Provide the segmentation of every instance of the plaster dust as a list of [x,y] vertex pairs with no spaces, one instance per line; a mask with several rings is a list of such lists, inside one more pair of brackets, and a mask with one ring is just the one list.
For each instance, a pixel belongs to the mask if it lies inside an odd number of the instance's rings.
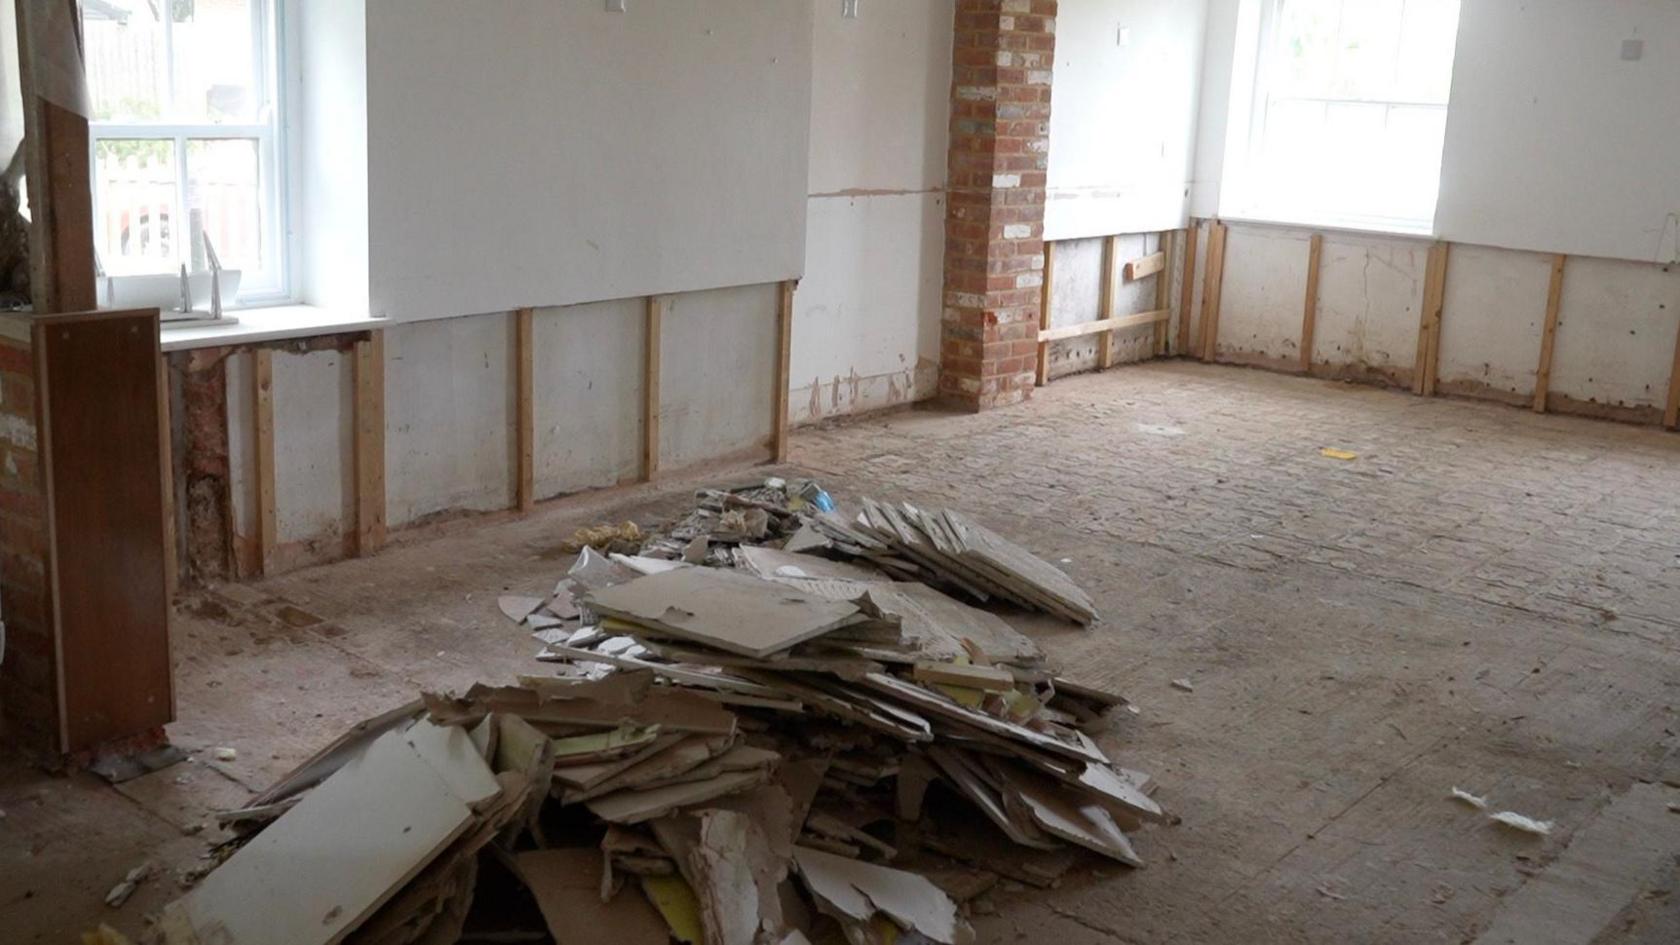
[[[814,475],[842,501],[864,494],[959,508],[1062,565],[1090,591],[1105,619],[1092,631],[1022,620],[1054,660],[1129,696],[1140,712],[1118,719],[1122,763],[1154,772],[1159,800],[1183,821],[1136,835],[1145,870],[1080,873],[1055,890],[993,891],[996,913],[976,917],[980,942],[1301,943],[1469,941],[1636,781],[1680,778],[1674,683],[1680,672],[1680,437],[1647,429],[1219,366],[1156,362],[1060,380],[1022,406],[974,416],[912,409],[797,431],[790,465],[749,471]],[[355,721],[405,701],[417,686],[449,687],[531,671],[533,643],[498,614],[498,595],[545,593],[568,562],[558,546],[578,526],[630,519],[646,524],[687,507],[697,476],[553,502],[525,520],[460,524],[362,558],[188,596],[172,623],[181,718],[169,735],[198,759],[130,800],[86,776],[55,778],[0,760],[0,905],[10,942],[61,942],[103,920],[134,936],[144,914],[176,893],[168,876],[145,883],[120,911],[101,905],[104,891],[147,856],[171,871],[192,865],[215,831],[189,837],[172,824],[205,822],[212,806],[265,785]],[[1644,878],[1601,942],[1672,942],[1674,911],[1643,891],[1674,888],[1671,874]],[[1513,836],[1447,796],[1454,784],[1489,797],[1489,804],[1557,823],[1551,838]],[[1349,463],[1323,458],[1324,445],[1358,453]],[[234,762],[212,760],[219,745],[238,749]],[[743,466],[705,481],[738,481]]]

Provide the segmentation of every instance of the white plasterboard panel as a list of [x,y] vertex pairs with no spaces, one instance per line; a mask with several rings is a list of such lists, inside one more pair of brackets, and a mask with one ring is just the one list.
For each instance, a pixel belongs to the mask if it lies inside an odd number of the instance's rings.
[[754,0],[668,0],[612,14],[599,3],[511,0],[467,5],[454,0],[370,0],[367,51],[371,311],[412,319],[770,282],[799,276],[803,268],[811,78],[811,4]]
[[[1680,253],[1676,230],[1680,225],[1680,176],[1674,169],[1680,142],[1680,5],[1670,0],[1526,0],[1465,0],[1462,7],[1435,228],[1444,239],[1512,248],[1650,261],[1673,261]],[[1640,59],[1622,59],[1624,40],[1643,42]]]
[[1205,2],[1158,3],[1151,0],[1062,0],[1058,8],[1045,223],[1046,238],[1059,239],[1178,228],[1184,224],[1188,181],[1193,157],[1206,8]]
[[954,20],[953,0],[871,3],[858,18],[843,18],[838,0],[805,0],[813,7],[814,27],[809,185],[811,194],[924,191],[941,187],[945,179]]

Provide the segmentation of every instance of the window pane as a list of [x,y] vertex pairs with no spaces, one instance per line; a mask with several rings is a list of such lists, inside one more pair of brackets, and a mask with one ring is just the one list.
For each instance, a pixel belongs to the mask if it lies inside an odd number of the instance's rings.
[[223,267],[253,273],[264,267],[263,214],[258,141],[254,139],[196,139],[188,142],[187,151],[189,226],[194,270],[208,267],[200,234],[209,238]]
[[1400,40],[1397,89],[1394,96],[1397,100],[1444,105],[1448,102],[1460,6],[1459,0],[1408,0]]
[[157,0],[172,3],[176,110],[179,121],[247,122],[256,120],[263,105],[257,77],[256,38],[254,34],[252,0]]
[[177,230],[180,221],[176,205],[178,183],[173,142],[154,140],[113,140],[99,140],[96,149],[95,185],[97,199],[96,240],[105,272],[114,275],[169,272],[176,269]]
[[167,47],[164,25],[148,0],[102,0],[98,3],[84,3],[84,34],[88,76],[94,120],[131,122],[162,119],[168,94]]

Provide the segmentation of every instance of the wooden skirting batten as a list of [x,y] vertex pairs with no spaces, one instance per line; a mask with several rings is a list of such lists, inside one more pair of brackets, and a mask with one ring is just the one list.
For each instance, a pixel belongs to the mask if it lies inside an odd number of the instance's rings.
[[1556,254],[1552,262],[1546,310],[1532,406],[1533,411],[1544,413],[1547,408],[1550,379],[1555,350],[1555,343],[1561,304],[1563,281],[1567,258],[1566,254]]
[[274,553],[277,542],[277,522],[272,351],[266,348],[252,350],[252,396],[255,446],[253,459],[257,510],[256,523],[259,573],[271,574],[274,564]]
[[355,396],[354,415],[354,475],[356,498],[355,548],[358,555],[371,554],[384,545],[386,537],[384,390],[384,359],[383,330],[372,330],[366,339],[355,343],[353,368]]
[[1205,362],[1212,362],[1216,356],[1222,288],[1224,258],[1228,233],[1228,225],[1214,220],[1210,227],[1209,242],[1203,296],[1201,333],[1199,349],[1201,359]]
[[520,512],[529,512],[534,506],[534,438],[535,434],[534,413],[534,340],[533,309],[521,308],[514,313],[516,382],[515,438],[517,454],[515,490],[515,505]]
[[787,460],[789,428],[789,406],[791,374],[791,343],[795,294],[798,281],[788,280],[779,285],[777,317],[777,357],[774,380],[771,446],[772,461],[780,463]]
[[1309,240],[1309,258],[1303,310],[1303,317],[1300,344],[1300,369],[1303,374],[1310,374],[1312,369],[1312,358],[1314,349],[1323,241],[1322,235],[1314,234]]
[[660,297],[649,297],[647,301],[644,338],[641,471],[643,481],[651,481],[657,473],[659,466],[659,426],[661,351],[661,327],[664,303]]
[[1199,226],[1197,220],[1191,219],[1185,232],[1184,261],[1180,285],[1179,320],[1177,342],[1177,354],[1186,355],[1190,353],[1191,319],[1194,300],[1194,281],[1196,265],[1196,254],[1198,250]]

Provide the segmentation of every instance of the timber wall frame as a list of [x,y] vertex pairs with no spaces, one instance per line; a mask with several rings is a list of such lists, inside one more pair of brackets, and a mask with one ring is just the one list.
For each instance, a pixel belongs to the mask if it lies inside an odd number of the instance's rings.
[[[1146,234],[1119,234],[1045,242],[1043,278],[1037,346],[1035,387],[1049,384],[1049,354],[1050,342],[1098,334],[1098,370],[1106,370],[1113,366],[1113,333],[1118,330],[1147,325],[1152,326],[1151,342],[1153,356],[1168,354],[1170,342],[1169,325],[1173,312],[1171,302],[1172,262],[1179,230],[1158,232],[1159,244],[1156,251],[1121,263],[1117,258],[1119,237]],[[1051,306],[1054,292],[1056,245],[1065,242],[1082,242],[1091,239],[1103,239],[1098,320],[1057,327],[1051,327]],[[1116,278],[1132,282],[1152,276],[1157,279],[1153,310],[1116,316],[1114,302]],[[1188,245],[1194,255],[1193,235]]]
[[[1201,316],[1195,353],[1203,362],[1216,362],[1223,275],[1228,225],[1218,219],[1200,220],[1192,218],[1185,233],[1187,241],[1181,286],[1179,354],[1189,354],[1190,318],[1194,288],[1193,280],[1198,234],[1204,222],[1209,232]],[[1430,242],[1419,308],[1420,313],[1411,389],[1418,396],[1435,396],[1438,387],[1442,325],[1448,314],[1445,303],[1453,242],[1437,241]],[[1550,387],[1568,255],[1553,253],[1531,407],[1536,412],[1545,413],[1549,410]],[[1301,320],[1298,373],[1311,376],[1315,365],[1313,357],[1324,234],[1311,232],[1308,241],[1308,262]],[[1674,348],[1660,424],[1666,430],[1680,430],[1680,324],[1676,325]],[[1280,224],[1281,228],[1298,231],[1302,228]]]
[[[351,359],[353,392],[351,456],[354,518],[345,525],[350,537],[346,551],[352,557],[375,553],[387,543],[385,426],[384,421],[385,378],[384,329],[310,337],[338,336]],[[278,541],[277,524],[273,358],[275,351],[290,352],[305,338],[192,350],[216,359],[244,354],[250,358],[250,427],[254,436],[251,476],[255,484],[255,506],[250,517],[252,559],[241,564],[236,550],[236,571],[242,579],[275,573]],[[525,307],[509,313],[513,329],[513,439],[515,446],[511,514],[527,514],[538,507],[535,483],[536,402],[535,321],[543,317],[564,317],[564,307],[546,315]],[[639,482],[654,482],[660,475],[660,405],[663,319],[669,296],[645,298],[643,347]],[[788,448],[790,363],[796,280],[773,284],[776,294],[775,339],[772,409],[765,445],[770,463],[786,462]],[[240,548],[232,514],[226,520],[228,547]],[[173,540],[168,561],[172,591],[179,566]]]

